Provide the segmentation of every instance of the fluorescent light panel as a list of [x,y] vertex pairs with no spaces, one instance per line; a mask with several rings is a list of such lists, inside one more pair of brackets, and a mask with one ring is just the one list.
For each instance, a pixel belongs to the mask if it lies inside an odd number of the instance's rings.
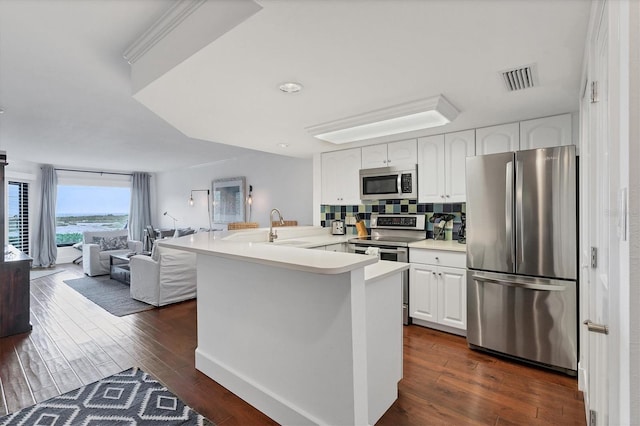
[[316,138],[337,144],[341,144],[435,127],[445,125],[454,119],[458,114],[458,110],[446,100],[443,95],[415,101],[350,117],[332,122],[310,127],[305,129]]

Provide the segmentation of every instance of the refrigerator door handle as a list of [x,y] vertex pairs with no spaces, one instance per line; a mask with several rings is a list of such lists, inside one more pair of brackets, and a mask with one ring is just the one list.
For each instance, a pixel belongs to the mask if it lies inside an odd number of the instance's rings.
[[516,205],[517,205],[516,212],[516,240],[519,244],[520,247],[516,250],[515,261],[515,271],[518,272],[522,263],[522,259],[524,251],[524,235],[522,231],[524,224],[522,200],[523,186],[523,162],[517,159],[515,164],[516,170],[516,179],[515,183]]
[[526,282],[522,282],[515,280],[504,280],[492,277],[490,278],[483,275],[475,274],[471,276],[475,281],[492,283],[511,287],[515,287],[529,290],[548,291],[565,291],[567,286],[563,285],[556,285],[542,284]]
[[515,256],[515,246],[513,240],[513,206],[514,208],[513,199],[513,161],[506,162],[505,174],[506,172],[505,181],[506,181],[505,188],[505,220],[506,238],[509,249],[509,257],[507,262],[510,266],[510,270],[514,271],[513,267]]

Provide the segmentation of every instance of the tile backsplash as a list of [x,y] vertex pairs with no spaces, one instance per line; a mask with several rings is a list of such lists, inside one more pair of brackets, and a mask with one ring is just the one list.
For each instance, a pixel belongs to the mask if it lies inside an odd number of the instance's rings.
[[[453,227],[446,230],[446,239],[457,239],[459,229],[461,222],[461,213],[465,213],[465,203],[438,204],[428,203],[419,203],[415,200],[381,200],[377,202],[355,205],[321,205],[321,225],[324,227],[330,227],[333,220],[345,220],[349,216],[353,216],[357,213],[363,217],[366,226],[370,231],[370,218],[372,213],[393,213],[424,214],[427,216],[427,223],[426,238],[433,238],[433,225],[428,220],[435,213],[450,213],[456,216],[453,220]],[[352,234],[356,233],[354,225],[349,225],[345,223],[347,233]]]

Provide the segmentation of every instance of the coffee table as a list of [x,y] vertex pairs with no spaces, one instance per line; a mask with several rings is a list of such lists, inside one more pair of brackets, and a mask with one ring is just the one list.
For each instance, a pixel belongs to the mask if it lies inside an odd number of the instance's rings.
[[128,285],[130,285],[130,264],[129,266],[130,257],[126,254],[110,254],[110,278]]

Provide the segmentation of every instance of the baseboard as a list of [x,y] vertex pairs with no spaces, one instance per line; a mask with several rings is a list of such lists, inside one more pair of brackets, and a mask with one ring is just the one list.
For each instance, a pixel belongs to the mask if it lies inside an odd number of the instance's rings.
[[441,331],[461,336],[466,338],[466,330],[463,330],[448,326],[418,319],[412,318],[411,320],[413,325],[418,325],[424,327],[430,328]]
[[298,425],[315,424],[326,424],[327,422],[319,419],[303,410],[230,368],[199,349],[195,350],[195,365],[197,369],[232,392],[239,397],[280,424],[294,424]]

